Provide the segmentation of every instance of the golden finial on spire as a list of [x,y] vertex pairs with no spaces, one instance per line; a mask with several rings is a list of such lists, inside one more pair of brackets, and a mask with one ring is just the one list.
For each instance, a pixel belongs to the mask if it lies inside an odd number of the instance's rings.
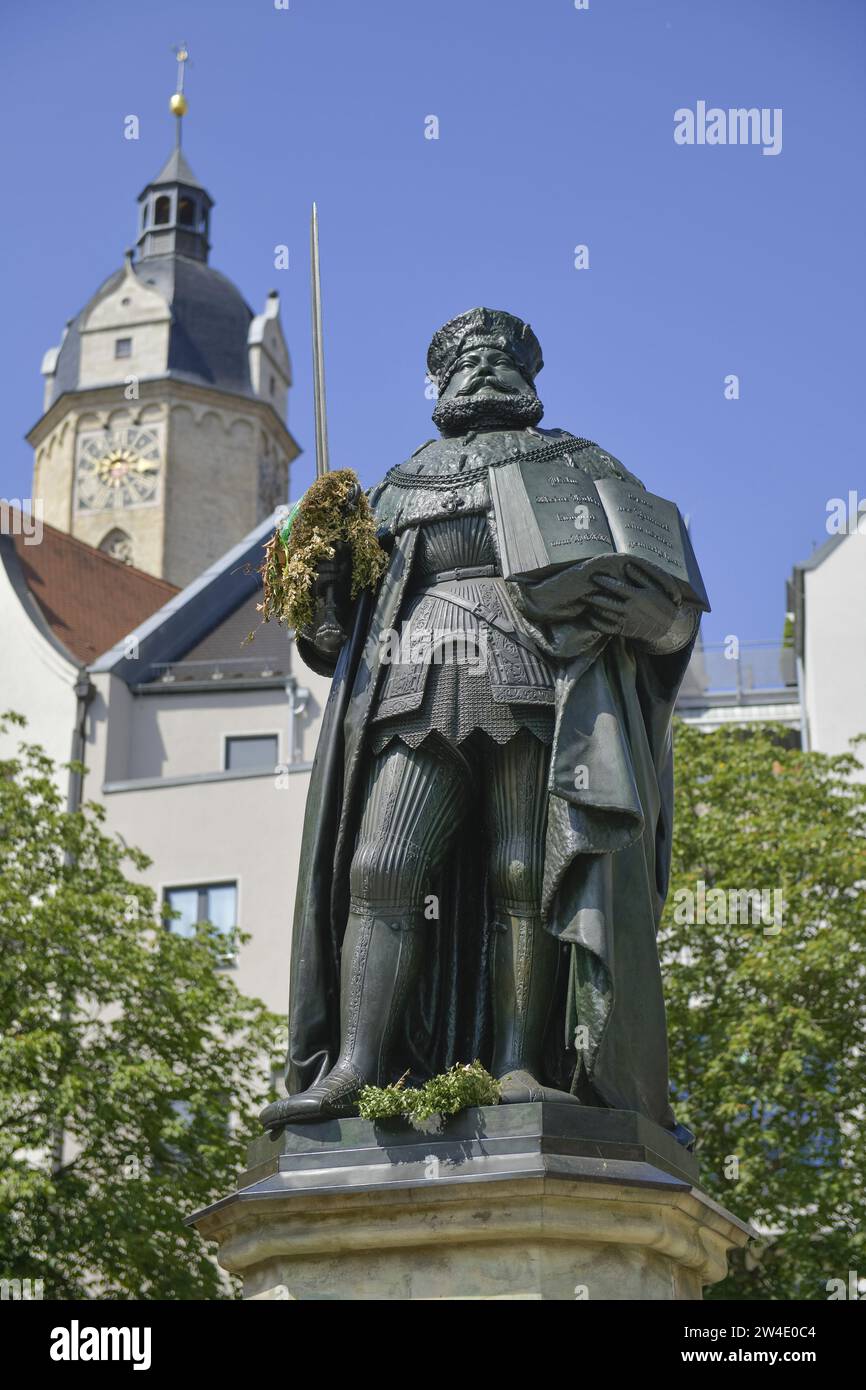
[[177,145],[181,144],[181,133],[182,117],[188,112],[188,104],[184,91],[185,64],[189,61],[188,47],[184,44],[180,44],[174,48],[178,63],[177,90],[171,97],[169,105],[172,113],[177,119]]

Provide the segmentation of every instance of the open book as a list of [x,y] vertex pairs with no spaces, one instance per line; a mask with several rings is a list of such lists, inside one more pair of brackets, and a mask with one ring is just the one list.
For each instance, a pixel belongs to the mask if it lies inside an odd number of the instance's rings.
[[709,612],[709,604],[685,524],[676,505],[625,481],[609,478],[594,481],[563,460],[536,463],[529,457],[488,469],[504,577],[518,581],[538,581],[580,561],[575,593],[578,597],[583,577],[588,591],[597,573],[620,575],[628,562],[639,562],[642,568],[674,580],[683,600]]

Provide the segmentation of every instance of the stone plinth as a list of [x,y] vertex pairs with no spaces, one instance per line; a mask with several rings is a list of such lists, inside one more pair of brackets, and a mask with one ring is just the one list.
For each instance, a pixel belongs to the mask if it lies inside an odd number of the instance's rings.
[[217,1241],[220,1265],[243,1278],[245,1298],[340,1300],[512,1299],[666,1300],[701,1299],[703,1287],[725,1277],[728,1250],[746,1244],[750,1229],[700,1190],[696,1162],[669,1134],[634,1113],[539,1103],[470,1109],[442,1124],[385,1126],[357,1119],[288,1128],[253,1143],[237,1192],[189,1218],[205,1239]]

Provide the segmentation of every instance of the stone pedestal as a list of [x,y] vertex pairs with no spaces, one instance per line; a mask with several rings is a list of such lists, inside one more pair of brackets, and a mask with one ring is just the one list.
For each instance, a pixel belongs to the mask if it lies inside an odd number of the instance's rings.
[[389,1122],[387,1127],[358,1119],[289,1128],[253,1143],[237,1192],[189,1218],[205,1239],[217,1241],[220,1265],[243,1278],[245,1298],[340,1300],[512,1299],[667,1300],[701,1299],[703,1287],[725,1277],[728,1250],[746,1244],[749,1228],[699,1190],[696,1161],[669,1134],[634,1113],[539,1103],[478,1108],[421,1129]]

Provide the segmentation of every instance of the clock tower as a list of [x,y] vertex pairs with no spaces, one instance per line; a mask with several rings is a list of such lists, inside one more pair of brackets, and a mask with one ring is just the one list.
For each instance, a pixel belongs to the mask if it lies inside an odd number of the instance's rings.
[[177,143],[163,168],[140,194],[137,245],[66,327],[60,345],[46,352],[43,415],[27,436],[35,451],[33,497],[42,500],[46,522],[143,570],[181,586],[190,582],[288,497],[289,466],[299,450],[285,422],[292,369],[280,321],[278,294],[272,290],[261,313],[254,314],[232,282],[209,265],[211,198],[186,161],[180,142],[181,120],[188,106],[182,91],[183,53],[178,88],[170,104],[177,121]]

